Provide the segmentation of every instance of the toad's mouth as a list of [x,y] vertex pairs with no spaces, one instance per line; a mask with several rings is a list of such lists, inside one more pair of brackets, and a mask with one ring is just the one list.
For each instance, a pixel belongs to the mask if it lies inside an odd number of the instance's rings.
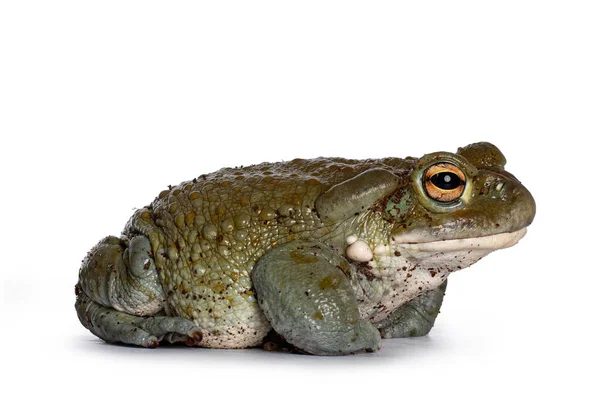
[[420,252],[453,252],[463,250],[480,250],[489,252],[510,247],[516,244],[519,240],[525,236],[528,228],[523,228],[513,232],[508,232],[479,237],[456,239],[450,239],[435,241],[420,241],[412,235],[397,235],[392,238],[394,246],[402,248],[406,250]]

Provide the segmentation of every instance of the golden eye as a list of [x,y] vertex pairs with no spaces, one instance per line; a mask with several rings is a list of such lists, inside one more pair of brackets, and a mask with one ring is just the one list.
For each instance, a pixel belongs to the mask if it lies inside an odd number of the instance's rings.
[[423,180],[425,191],[429,197],[437,201],[446,203],[454,201],[461,197],[464,191],[466,182],[465,175],[461,169],[450,163],[439,163],[428,168],[423,176]]

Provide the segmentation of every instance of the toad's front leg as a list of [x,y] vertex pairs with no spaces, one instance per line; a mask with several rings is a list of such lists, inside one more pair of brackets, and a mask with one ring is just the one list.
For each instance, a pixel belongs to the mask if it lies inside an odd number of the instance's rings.
[[400,338],[427,335],[433,326],[442,304],[443,299],[447,285],[447,279],[438,287],[424,293],[398,308],[387,318],[375,324],[379,330],[383,338]]
[[377,329],[368,322],[360,317],[355,296],[349,281],[342,271],[337,267],[346,261],[329,247],[321,243],[305,241],[294,241],[270,250],[255,264],[252,277],[261,308],[274,329],[291,344],[309,353],[319,355],[338,355],[354,353],[362,350],[373,351],[379,349],[381,337]]

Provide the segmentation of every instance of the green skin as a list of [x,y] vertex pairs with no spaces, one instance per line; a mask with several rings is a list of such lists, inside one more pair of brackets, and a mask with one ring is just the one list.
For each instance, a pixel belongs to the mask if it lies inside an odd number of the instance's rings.
[[[164,190],[150,205],[136,211],[126,226],[120,238],[109,236],[96,245],[83,261],[76,290],[76,311],[82,324],[103,340],[155,348],[161,341],[216,348],[241,348],[261,345],[272,329],[294,346],[310,354],[335,355],[378,350],[383,338],[427,335],[439,313],[449,273],[468,267],[489,252],[516,244],[535,215],[535,203],[530,193],[504,168],[505,160],[499,149],[488,143],[475,143],[452,153],[433,153],[418,159],[347,160],[336,157],[263,164],[242,168],[227,168]],[[440,163],[453,164],[465,174],[464,190],[457,200],[442,202],[429,197],[425,188],[425,170]]]

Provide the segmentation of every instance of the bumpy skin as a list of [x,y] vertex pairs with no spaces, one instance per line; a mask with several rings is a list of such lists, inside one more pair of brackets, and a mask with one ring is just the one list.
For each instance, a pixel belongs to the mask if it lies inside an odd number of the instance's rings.
[[[258,346],[272,328],[301,349],[316,354],[346,354],[364,349],[373,350],[379,347],[377,327],[385,338],[427,334],[441,305],[447,274],[468,266],[495,249],[510,246],[520,239],[535,214],[535,204],[529,192],[511,175],[504,171],[504,157],[494,145],[479,142],[453,153],[436,153],[417,159],[348,160],[339,158],[320,158],[225,169],[188,181],[164,191],[148,206],[137,210],[125,227],[121,238],[106,238],[89,253],[81,267],[76,306],[82,324],[104,340],[154,347],[162,339],[209,347],[232,348]],[[423,172],[430,164],[442,161],[451,162],[465,171],[467,181],[463,196],[451,204],[441,204],[423,193]],[[319,330],[368,332],[359,338],[360,345],[352,347],[355,337],[334,342],[312,336],[313,327]],[[306,291],[343,310],[332,323],[316,308]],[[318,247],[314,260],[297,250],[308,243]],[[318,284],[326,277],[339,275],[339,289]],[[134,331],[142,330],[142,339],[117,331],[123,322]],[[299,304],[299,313],[311,311],[302,322],[287,305]],[[161,330],[146,321],[152,316],[164,318]],[[252,272],[257,262],[265,269],[254,277]],[[282,297],[277,285],[287,285]],[[340,328],[340,318],[352,325]]]

